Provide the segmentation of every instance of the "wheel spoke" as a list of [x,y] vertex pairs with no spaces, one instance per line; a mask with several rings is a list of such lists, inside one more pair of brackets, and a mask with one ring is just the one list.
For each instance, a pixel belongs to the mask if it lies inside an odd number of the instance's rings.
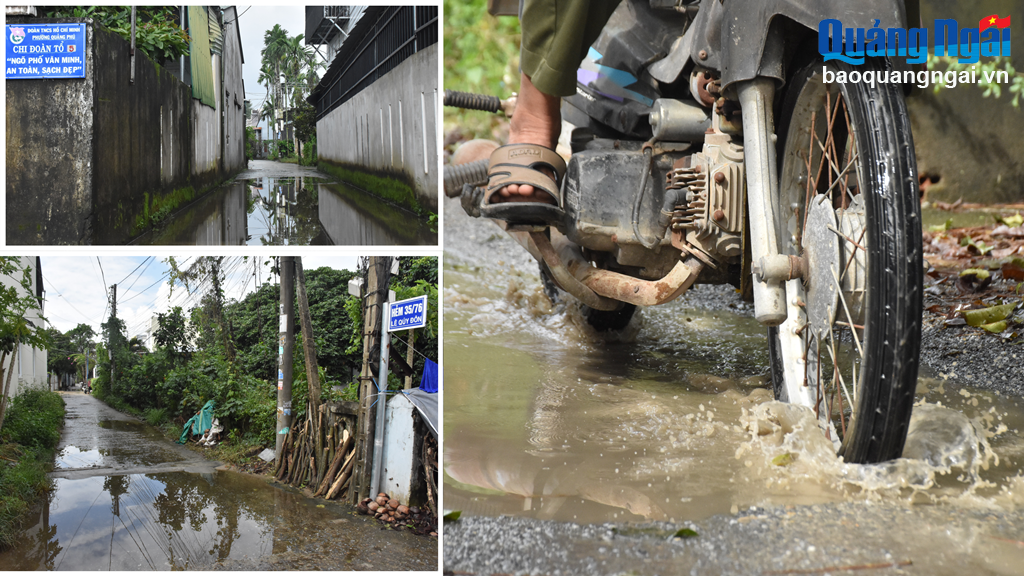
[[[847,303],[842,291],[842,286],[836,274],[834,269],[829,269],[832,275],[838,289],[839,295],[839,299],[847,316],[850,325],[854,324],[852,316],[850,313]],[[864,352],[859,337],[858,337],[855,329],[851,329],[851,334],[858,350],[859,355],[863,358]]]

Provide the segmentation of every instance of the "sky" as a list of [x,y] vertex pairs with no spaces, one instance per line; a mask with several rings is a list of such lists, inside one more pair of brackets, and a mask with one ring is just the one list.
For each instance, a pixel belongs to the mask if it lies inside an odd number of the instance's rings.
[[[264,36],[266,31],[273,28],[274,24],[279,24],[293,37],[298,34],[305,34],[305,6],[249,6],[237,5],[244,61],[243,68],[243,77],[247,99],[251,101],[253,110],[260,108],[266,94],[266,88],[258,83],[259,73],[261,65],[261,52],[264,46]],[[320,51],[325,55],[325,47],[321,47]],[[265,127],[265,121],[261,121],[260,125]]]
[[[51,325],[64,333],[82,323],[92,326],[97,334],[101,334],[101,325],[109,314],[107,291],[110,285],[117,283],[117,297],[118,317],[125,321],[129,338],[146,331],[152,316],[180,304],[186,311],[195,304],[200,295],[189,295],[179,283],[171,290],[166,278],[169,267],[164,261],[166,257],[81,256],[69,257],[41,256],[45,294],[44,315]],[[269,267],[261,264],[271,257],[263,256],[226,270],[225,292],[228,299],[240,299],[257,288],[257,279],[260,286],[268,282],[277,283],[277,277],[271,277]],[[311,270],[324,266],[336,269],[356,270],[357,256],[302,256],[303,269]],[[175,257],[180,267],[187,267],[194,256]],[[259,278],[254,278],[253,260],[260,260]]]

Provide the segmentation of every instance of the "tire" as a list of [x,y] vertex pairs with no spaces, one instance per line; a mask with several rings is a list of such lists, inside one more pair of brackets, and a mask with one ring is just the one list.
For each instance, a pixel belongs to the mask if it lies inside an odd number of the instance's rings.
[[778,400],[806,402],[808,392],[821,426],[846,462],[873,463],[901,457],[912,409],[919,363],[923,283],[921,224],[916,163],[909,122],[901,88],[893,84],[823,84],[822,67],[834,71],[885,71],[887,63],[878,59],[856,67],[816,59],[792,76],[778,116],[780,204],[783,208],[779,232],[780,252],[800,256],[806,264],[804,278],[786,282],[788,318],[780,327],[769,329],[769,349],[773,387]]

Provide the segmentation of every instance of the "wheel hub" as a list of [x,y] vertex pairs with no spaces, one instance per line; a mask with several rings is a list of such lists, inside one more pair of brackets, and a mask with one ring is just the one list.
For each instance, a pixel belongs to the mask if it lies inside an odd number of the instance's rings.
[[807,267],[805,280],[807,301],[806,306],[809,325],[815,334],[823,334],[830,330],[836,314],[838,291],[835,278],[839,276],[840,266],[840,249],[838,240],[834,230],[837,230],[836,214],[831,205],[830,199],[824,195],[818,195],[813,198],[810,204],[803,241],[803,249]]

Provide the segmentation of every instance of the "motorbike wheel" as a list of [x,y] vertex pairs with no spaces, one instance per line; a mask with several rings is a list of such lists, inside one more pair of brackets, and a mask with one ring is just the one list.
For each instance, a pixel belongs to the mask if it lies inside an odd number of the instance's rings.
[[821,427],[846,462],[873,463],[901,457],[914,399],[920,349],[922,294],[922,243],[916,161],[906,107],[899,84],[824,83],[822,70],[851,72],[884,71],[887,63],[877,60],[858,67],[816,60],[794,74],[779,113],[780,159],[780,252],[802,257],[805,267],[804,278],[786,282],[788,318],[781,326],[769,329],[769,348],[773,383],[777,399],[813,405]]

